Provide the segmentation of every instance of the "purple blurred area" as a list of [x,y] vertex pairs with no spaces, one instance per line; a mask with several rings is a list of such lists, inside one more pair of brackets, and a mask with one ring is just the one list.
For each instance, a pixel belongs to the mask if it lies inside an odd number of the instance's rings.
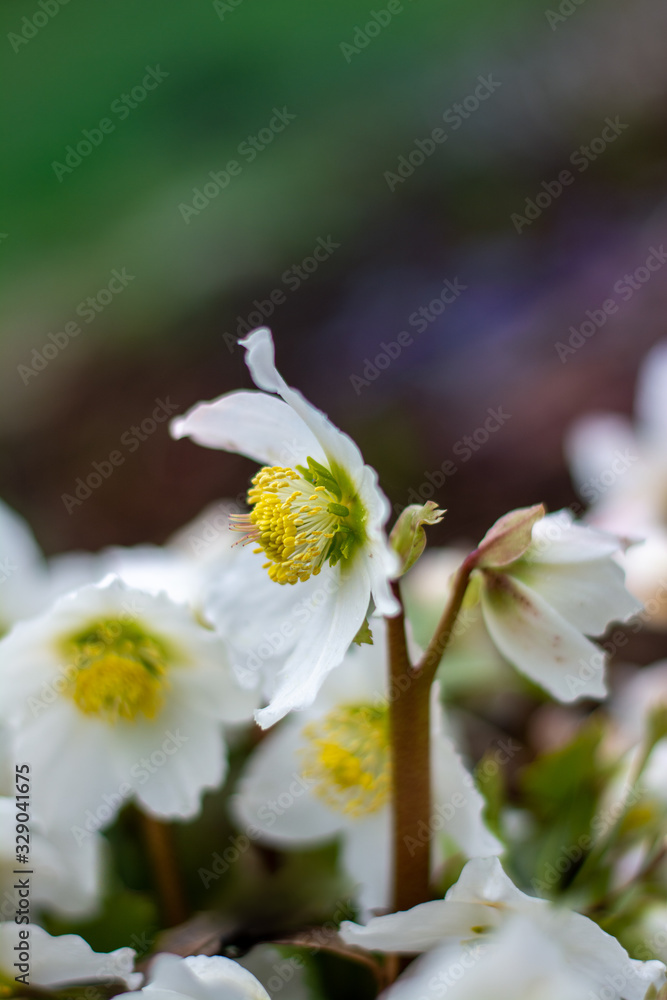
[[[244,492],[253,467],[247,460],[169,439],[166,421],[140,441],[132,428],[149,419],[159,399],[183,412],[194,403],[251,384],[236,340],[239,324],[280,288],[285,298],[266,321],[274,332],[278,364],[287,379],[356,439],[395,506],[433,495],[449,514],[430,537],[440,544],[463,537],[476,539],[507,509],[543,501],[553,510],[576,500],[563,455],[562,438],[576,416],[604,408],[630,414],[638,366],[648,349],[667,333],[667,266],[646,272],[646,261],[667,242],[665,121],[667,13],[657,2],[600,5],[590,0],[552,31],[540,4],[524,5],[501,38],[488,37],[483,27],[447,67],[432,44],[418,75],[419,51],[412,52],[404,83],[415,86],[394,128],[359,133],[341,96],[339,127],[357,153],[331,176],[332,196],[363,207],[342,214],[338,231],[328,218],[304,224],[290,245],[273,241],[267,253],[255,231],[258,264],[251,272],[201,295],[146,337],[127,343],[109,310],[100,335],[75,357],[78,346],[24,386],[13,386],[2,433],[1,496],[29,520],[46,552],[163,540],[212,500]],[[391,191],[383,178],[441,119],[441,112],[490,71],[503,85],[455,134]],[[68,512],[61,498],[118,448],[125,460],[81,505]],[[341,244],[292,291],[282,276],[311,255],[318,236]],[[274,207],[287,228],[302,208],[288,202]],[[23,356],[45,336],[36,330],[24,342]],[[161,276],[166,289],[174,280],[173,261]],[[61,317],[53,312],[40,329],[55,329]],[[240,222],[232,234],[247,251]],[[380,117],[390,113],[382,96],[377,98]],[[557,180],[565,169],[573,179],[565,185]]]

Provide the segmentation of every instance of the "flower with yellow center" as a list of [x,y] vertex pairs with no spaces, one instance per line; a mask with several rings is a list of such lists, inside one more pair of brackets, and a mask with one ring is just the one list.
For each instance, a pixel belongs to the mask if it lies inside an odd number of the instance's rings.
[[262,468],[253,479],[247,501],[254,506],[250,514],[233,515],[232,528],[244,532],[245,540],[258,542],[257,553],[264,552],[268,559],[263,565],[272,580],[281,584],[295,584],[319,573],[324,563],[334,566],[341,558],[348,558],[354,546],[363,540],[362,517],[355,516],[359,503],[357,499],[344,493],[343,488],[330,472],[309,456],[308,467],[299,466],[297,470],[278,466]]
[[3,692],[0,715],[9,724],[12,759],[30,761],[32,806],[47,825],[68,825],[79,843],[110,822],[127,801],[135,800],[145,811],[161,817],[190,817],[197,813],[204,790],[220,786],[227,768],[223,724],[250,719],[258,695],[240,688],[229,665],[225,643],[209,629],[198,623],[186,607],[172,602],[165,594],[155,595],[132,589],[113,577],[101,584],[86,586],[57,601],[48,614],[18,625],[0,644],[0,682]]
[[313,783],[313,792],[333,810],[355,817],[372,815],[388,803],[391,792],[391,771],[388,717],[388,705],[356,704],[335,708],[322,719],[305,726],[302,732],[307,741],[302,753],[302,776]]
[[66,691],[82,713],[101,717],[112,723],[122,720],[133,721],[140,715],[152,720],[163,706],[169,681],[166,677],[169,653],[160,640],[143,632],[136,623],[113,620],[94,622],[80,633],[64,641],[63,650],[72,667]]
[[[273,657],[245,648],[247,657],[262,670],[271,702],[255,716],[262,727],[270,726],[292,710],[310,706],[329,671],[339,665],[368,613],[371,600],[377,615],[395,615],[399,609],[389,584],[399,567],[383,532],[390,506],[378,486],[376,474],[364,461],[355,443],[283,380],[275,367],[270,330],[261,327],[241,342],[252,377],[261,392],[235,391],[209,403],[199,404],[171,424],[174,437],[188,436],[203,446],[241,453],[262,464],[248,494],[250,513],[235,518],[235,527],[253,547],[254,565],[245,565],[247,587],[262,594],[263,620],[268,617],[278,631],[287,620],[293,631]],[[213,589],[205,608],[217,628],[230,628],[229,605],[235,601],[229,581],[221,580]],[[266,594],[260,576],[267,574],[270,585],[291,584],[281,596]]]
[[[299,715],[292,715],[259,745],[246,765],[231,805],[240,825],[249,835],[273,846],[300,848],[339,836],[341,842],[340,863],[356,889],[356,897],[363,911],[386,907],[390,901],[391,861],[391,767],[389,739],[389,700],[385,695],[385,629],[376,629],[373,646],[353,647],[339,668],[329,675],[314,704]],[[444,722],[436,684],[432,706],[433,815],[431,825],[414,849],[430,851],[434,867],[444,859],[445,848],[453,843],[468,856],[497,853],[502,846],[486,828],[482,818],[483,800],[450,741],[443,733]]]

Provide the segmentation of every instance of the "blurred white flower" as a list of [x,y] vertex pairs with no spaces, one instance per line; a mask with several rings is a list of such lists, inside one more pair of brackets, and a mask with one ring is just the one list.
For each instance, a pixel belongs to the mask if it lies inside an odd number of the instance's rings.
[[[548,901],[526,895],[517,888],[495,858],[474,858],[465,866],[457,883],[448,890],[444,899],[423,903],[409,910],[374,918],[364,927],[350,922],[342,923],[339,934],[345,942],[369,950],[417,954],[447,945],[461,948],[499,940],[499,933],[518,914],[545,935],[560,952],[563,970],[589,980],[596,988],[607,987],[609,1000],[642,1000],[651,984],[658,986],[665,982],[665,967],[661,962],[632,960],[617,940],[583,915],[557,907]],[[524,959],[530,965],[532,956],[530,938],[525,938]]]
[[559,700],[569,702],[581,697],[603,698],[607,691],[604,674],[605,661],[601,650],[585,637],[602,635],[611,621],[623,621],[640,611],[640,605],[625,589],[623,572],[613,559],[620,547],[614,536],[574,523],[568,511],[560,511],[534,521],[529,543],[519,558],[495,566],[492,553],[473,573],[473,585],[479,585],[482,614],[489,633],[502,655],[519,670]]
[[[528,1000],[590,1000],[597,984],[587,976],[569,968],[560,949],[545,932],[523,916],[516,915],[509,918],[493,940],[462,946],[450,944],[438,947],[415,961],[390,989],[381,995],[383,1000],[435,1000],[445,995],[451,1000]],[[613,992],[603,994],[609,1000],[614,996]]]
[[14,759],[31,764],[31,796],[36,812],[49,827],[76,824],[89,833],[108,823],[130,797],[149,813],[161,817],[190,817],[197,813],[204,790],[219,787],[227,770],[222,725],[250,718],[257,697],[239,687],[228,664],[224,643],[214,633],[196,623],[186,608],[170,601],[165,595],[148,595],[113,579],[103,584],[87,586],[61,599],[45,615],[17,625],[0,643],[0,676],[3,692],[0,714],[10,726]]
[[123,998],[137,1000],[270,1000],[269,995],[256,978],[236,962],[220,956],[198,956],[183,958],[170,954],[162,953],[152,962],[149,979],[144,988],[136,992],[120,994]]
[[49,581],[47,564],[26,521],[0,500],[0,636],[16,622],[38,613],[45,607],[49,592]]
[[[29,822],[30,866],[38,875],[31,880],[31,910],[33,914],[45,911],[65,917],[83,918],[94,915],[100,903],[103,889],[104,853],[107,844],[101,835],[96,833],[77,844],[68,830],[57,829],[47,832],[37,818],[31,815]],[[16,876],[17,809],[15,799],[0,796],[0,919],[13,919],[16,909]]]
[[[11,991],[20,988],[21,983],[51,989],[57,989],[78,984],[119,984],[131,989],[138,988],[143,978],[141,974],[133,972],[135,953],[131,948],[121,948],[109,953],[95,953],[82,937],[75,935],[52,936],[35,924],[18,925],[12,921],[0,924],[0,995],[23,995]],[[9,994],[1,992],[4,986],[9,988]],[[17,976],[26,976],[17,984]]]
[[636,425],[620,414],[592,413],[577,421],[568,435],[566,449],[573,478],[583,499],[591,505],[586,519],[595,526],[641,542],[630,546],[620,560],[626,571],[629,590],[645,604],[652,624],[667,628],[667,343],[660,343],[647,354],[640,371],[636,394]]
[[[383,630],[377,629],[373,646],[365,645],[352,649],[339,668],[328,677],[313,705],[302,714],[291,717],[259,744],[248,762],[231,805],[245,831],[269,844],[285,848],[304,846],[340,835],[342,866],[357,888],[356,895],[363,910],[387,907],[390,898],[392,861],[390,797],[389,702],[385,692],[386,642]],[[429,850],[434,867],[443,860],[445,846],[456,845],[466,856],[501,852],[503,847],[484,825],[482,814],[484,802],[449,739],[443,734],[444,716],[438,700],[438,685],[434,685],[432,707],[433,808],[431,821],[410,846],[413,851]]]
[[[390,507],[378,486],[376,473],[365,463],[355,443],[285,382],[275,368],[271,331],[261,327],[242,341],[253,380],[263,392],[244,391],[229,393],[210,403],[199,404],[171,425],[176,438],[188,436],[204,446],[241,453],[263,464],[248,494],[252,512],[238,517],[235,525],[262,559],[271,580],[278,584],[301,584],[320,574],[321,602],[297,629],[298,633],[286,658],[269,705],[256,714],[261,726],[270,726],[292,710],[311,705],[327,673],[341,661],[368,613],[371,596],[378,615],[394,615],[399,609],[388,583],[397,570],[397,559],[389,547],[383,531]],[[284,596],[267,612],[280,626],[288,616],[294,597]],[[209,604],[210,613],[215,615],[215,605]]]
[[[616,780],[610,785],[609,796],[616,801],[621,801],[628,796],[628,779],[633,770],[649,730],[649,717],[659,710],[667,712],[667,661],[661,661],[651,666],[638,669],[633,676],[620,685],[609,705],[615,725],[608,735],[608,750],[617,758],[620,753],[625,753],[625,759]],[[640,785],[637,794],[647,792],[663,805],[667,807],[667,784],[665,777],[667,770],[667,737],[657,740],[642,770]]]

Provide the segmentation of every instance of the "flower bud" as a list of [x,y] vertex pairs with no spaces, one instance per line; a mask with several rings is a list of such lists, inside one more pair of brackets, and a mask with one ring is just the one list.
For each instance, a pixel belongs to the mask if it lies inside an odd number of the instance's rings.
[[427,501],[423,506],[417,504],[408,506],[403,510],[391,532],[389,540],[392,547],[398,554],[400,561],[400,569],[397,576],[401,576],[410,569],[423,553],[426,543],[426,537],[423,524],[438,524],[443,518],[445,511],[439,509],[434,501]]

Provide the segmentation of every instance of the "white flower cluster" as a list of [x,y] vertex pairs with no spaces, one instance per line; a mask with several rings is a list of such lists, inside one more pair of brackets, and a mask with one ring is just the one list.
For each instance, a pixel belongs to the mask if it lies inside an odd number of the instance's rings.
[[[199,814],[205,792],[221,788],[228,774],[227,745],[240,725],[278,726],[251,752],[231,792],[230,815],[253,842],[288,849],[339,841],[339,864],[363,920],[392,905],[392,703],[403,694],[386,680],[387,643],[383,622],[402,611],[394,584],[402,563],[384,533],[390,507],[354,442],[285,382],[276,370],[270,332],[260,328],[242,342],[257,391],[233,392],[196,407],[173,423],[173,436],[249,457],[260,464],[248,494],[248,512],[210,509],[161,548],[148,546],[44,559],[25,522],[4,506],[0,513],[0,919],[0,996],[20,995],[15,983],[51,990],[103,982],[125,995],[159,1000],[268,997],[251,972],[222,957],[158,955],[146,980],[134,970],[131,948],[97,955],[80,936],[51,937],[35,920],[95,916],[109,887],[106,831],[129,803],[154,820],[191,820]],[[485,823],[486,804],[454,741],[455,726],[445,712],[437,682],[431,696],[431,815],[409,848],[427,853],[434,873],[451,857],[470,860],[446,899],[342,928],[347,944],[375,951],[427,952],[390,991],[391,998],[451,995],[464,1000],[495,994],[501,1000],[604,997],[637,1000],[665,979],[661,963],[632,961],[617,941],[588,919],[526,896],[506,877],[497,859],[506,847]],[[480,542],[461,616],[465,632],[452,642],[476,649],[487,664],[508,663],[561,702],[605,697],[604,656],[589,638],[640,612],[641,605],[625,590],[619,540],[605,531],[576,524],[567,512],[545,516],[542,507],[508,515]],[[454,589],[450,571],[462,562],[447,552],[427,555],[407,577],[407,604],[421,614],[434,599],[443,607]],[[27,790],[32,921],[14,922],[18,854],[15,788]]]

